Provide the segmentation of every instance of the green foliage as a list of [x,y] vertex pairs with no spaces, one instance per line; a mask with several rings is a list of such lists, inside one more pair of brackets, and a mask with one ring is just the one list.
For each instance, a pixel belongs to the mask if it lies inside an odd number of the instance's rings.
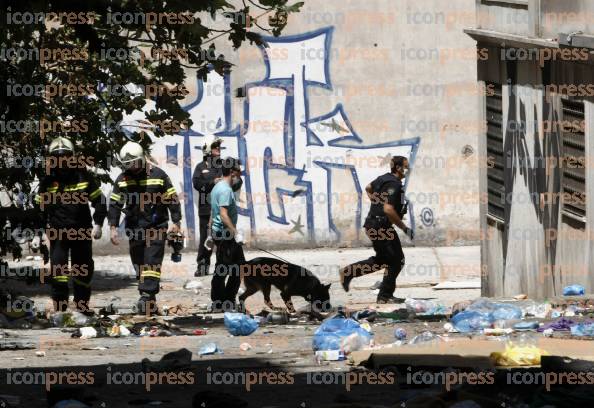
[[[141,86],[165,86],[169,89],[181,89],[186,79],[185,68],[194,68],[203,79],[211,68],[221,74],[234,67],[217,50],[217,43],[229,40],[236,50],[247,42],[265,46],[260,33],[270,32],[277,36],[286,25],[287,15],[299,11],[303,3],[288,4],[287,0],[193,0],[122,0],[118,1],[96,0],[65,0],[50,2],[38,0],[14,2],[3,7],[1,48],[25,49],[29,57],[3,55],[0,67],[0,77],[3,85],[26,84],[58,87],[73,86],[90,89],[87,95],[65,92],[51,96],[42,92],[32,95],[6,95],[0,105],[0,119],[3,124],[28,124],[14,132],[5,125],[1,128],[0,160],[5,162],[7,156],[22,157],[42,157],[50,139],[59,136],[69,137],[74,141],[80,154],[93,158],[96,168],[108,170],[113,156],[128,139],[116,124],[127,114],[144,106],[146,98],[130,92],[110,92],[104,85],[118,86],[133,84]],[[146,120],[156,127],[154,131],[157,136],[177,133],[171,123],[192,123],[179,103],[185,96],[178,91],[175,95],[162,94],[156,98],[156,109],[146,114]],[[9,24],[10,18],[21,13],[74,13],[89,20],[83,24],[81,18],[74,24],[67,20],[46,22],[40,18],[30,24]],[[36,176],[42,176],[45,170],[41,165],[24,172],[22,181],[26,183]],[[185,50],[186,55],[164,55],[151,59],[151,50]],[[176,21],[163,17],[159,21],[145,20],[149,16],[176,15]],[[41,61],[36,58],[37,53],[55,52],[54,57]],[[149,141],[138,132],[134,137],[147,148]],[[118,50],[118,57],[106,58],[106,49]],[[133,16],[132,20],[113,21],[118,16]],[[38,126],[49,126],[53,128],[40,133]],[[70,122],[71,128],[64,127]]]

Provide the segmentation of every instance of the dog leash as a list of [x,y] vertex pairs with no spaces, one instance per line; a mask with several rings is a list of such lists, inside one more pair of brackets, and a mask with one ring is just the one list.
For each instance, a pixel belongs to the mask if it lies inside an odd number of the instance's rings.
[[262,251],[280,259],[281,260],[285,261],[283,262],[292,263],[285,259],[273,253],[258,247],[256,247],[256,249]]

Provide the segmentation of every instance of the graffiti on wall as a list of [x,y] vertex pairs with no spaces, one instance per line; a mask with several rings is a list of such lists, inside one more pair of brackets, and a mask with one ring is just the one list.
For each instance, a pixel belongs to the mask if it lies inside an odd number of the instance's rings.
[[[167,157],[167,171],[178,189],[184,192],[185,200],[183,208],[188,231],[197,231],[196,195],[191,182],[193,169],[202,159],[201,142],[205,134],[215,134],[223,140],[223,156],[238,156],[244,165],[244,188],[241,194],[238,226],[257,241],[311,243],[351,241],[360,239],[362,221],[369,204],[363,193],[366,185],[379,175],[389,171],[390,156],[401,155],[409,158],[411,174],[419,144],[419,137],[399,141],[396,134],[391,141],[379,144],[368,144],[358,135],[341,104],[326,114],[313,116],[310,110],[309,96],[314,89],[332,89],[330,71],[333,28],[329,27],[301,35],[265,38],[269,46],[261,48],[266,74],[261,81],[246,84],[242,125],[234,125],[232,119],[230,77],[211,72],[205,82],[195,78],[196,99],[184,107],[190,114],[193,125],[191,129],[179,135],[157,139],[152,155]],[[409,208],[409,215],[414,223],[413,209]]]

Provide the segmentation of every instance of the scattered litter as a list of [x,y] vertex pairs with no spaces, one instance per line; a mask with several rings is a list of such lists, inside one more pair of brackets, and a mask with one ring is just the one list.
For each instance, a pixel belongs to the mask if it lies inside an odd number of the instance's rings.
[[196,280],[188,280],[190,281],[186,281],[183,287],[183,288],[187,290],[198,289],[202,289],[205,287],[204,286],[200,281]]
[[408,313],[411,315],[419,317],[441,316],[451,313],[444,305],[428,300],[414,299],[405,299],[405,303]]
[[571,334],[575,336],[594,336],[594,323],[580,323],[570,327]]
[[13,360],[25,360],[25,358],[23,357],[14,357]]
[[433,290],[458,289],[481,289],[481,284],[480,280],[470,280],[468,281],[445,281],[433,286]]
[[535,330],[539,328],[539,323],[536,321],[523,321],[516,323],[513,325],[513,329],[516,330],[520,331]]
[[489,328],[485,328],[483,333],[487,336],[505,336],[510,334],[513,333],[513,329],[509,328],[495,328],[491,329]]
[[575,284],[564,287],[563,292],[563,296],[580,296],[585,294],[585,290],[583,286],[578,284]]
[[508,343],[505,350],[502,352],[497,352],[491,353],[491,359],[499,366],[513,367],[514,366],[525,366],[540,365],[542,355],[550,355],[545,351],[533,345],[517,345],[513,343]]
[[441,336],[436,335],[433,333],[429,331],[425,331],[414,337],[410,340],[409,344],[413,345],[417,344],[426,343],[434,343],[438,342],[442,340]]
[[354,319],[359,321],[362,320],[366,320],[370,322],[373,322],[377,316],[377,312],[374,310],[369,309],[365,309],[363,310],[354,312],[351,316]]
[[285,311],[275,311],[267,315],[267,322],[273,324],[287,324],[289,321],[289,316],[287,312]]
[[252,348],[250,344],[248,343],[241,343],[239,347],[241,351],[247,351],[251,349]]
[[234,336],[246,336],[252,334],[258,327],[258,321],[252,318],[245,314],[241,313],[235,313],[225,312],[224,317],[224,322],[225,326],[230,334]]
[[94,321],[94,318],[85,315],[79,312],[73,311],[75,312],[58,312],[54,313],[51,317],[52,324],[56,327],[78,327],[91,325]]
[[81,327],[79,330],[80,334],[80,338],[83,339],[96,338],[97,336],[97,330],[93,327]]
[[551,328],[548,328],[543,331],[543,335],[546,337],[552,337],[554,332],[555,331]]
[[363,336],[359,333],[355,332],[341,339],[340,348],[343,351],[344,355],[347,355],[354,351],[360,350],[365,347],[370,345],[372,341],[367,336]]
[[119,325],[115,324],[111,328],[109,332],[109,336],[112,337],[126,337],[130,336],[131,332],[123,325]]
[[201,335],[205,335],[209,332],[205,329],[195,329],[192,333],[195,335],[199,336]]
[[344,354],[342,351],[336,350],[321,350],[315,352],[315,357],[318,362],[323,361],[337,361],[344,360],[345,358]]
[[513,297],[516,300],[524,300],[528,298],[527,294],[520,294]]
[[82,350],[89,350],[104,351],[108,349],[108,347],[97,346],[95,347],[82,347]]
[[373,335],[361,327],[359,323],[353,319],[337,316],[324,320],[322,323],[314,333],[312,344],[314,351],[323,350],[341,350],[341,340],[353,334],[359,334],[361,343],[369,344],[373,337]]
[[215,343],[208,343],[204,345],[199,349],[199,355],[211,355],[217,353],[222,353],[222,352]]
[[36,351],[35,354],[37,357],[44,357],[46,356],[46,352],[44,351]]
[[551,309],[552,309],[550,303],[544,302],[539,303],[532,300],[527,300],[529,301],[520,302],[519,306],[521,309],[524,316],[531,316],[539,318],[545,318],[550,315]]
[[396,328],[394,332],[394,336],[396,339],[397,340],[404,340],[407,336],[407,332],[402,328]]
[[448,323],[445,323],[443,327],[446,332],[451,333],[458,333],[458,330],[454,328],[454,327],[451,323],[447,322]]
[[569,331],[571,326],[577,324],[573,321],[562,317],[557,320],[553,322],[547,323],[538,329],[536,329],[540,332],[550,328],[554,331]]
[[451,320],[453,326],[458,332],[465,333],[479,331],[492,326],[493,319],[488,315],[490,314],[478,311],[466,310],[455,315]]

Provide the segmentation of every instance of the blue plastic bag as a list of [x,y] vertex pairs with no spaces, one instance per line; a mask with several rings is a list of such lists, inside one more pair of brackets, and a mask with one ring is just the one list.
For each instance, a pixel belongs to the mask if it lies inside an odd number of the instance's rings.
[[369,343],[374,336],[366,330],[362,328],[358,322],[349,318],[343,318],[338,316],[324,320],[314,334],[312,344],[314,351],[323,350],[340,350],[342,339],[354,333],[360,336],[365,342]]
[[594,336],[594,324],[592,323],[580,323],[578,324],[570,327],[571,334],[574,336]]
[[251,318],[247,315],[242,313],[236,313],[226,312],[224,315],[224,323],[229,333],[235,336],[246,336],[251,334],[257,329],[259,325],[257,320]]
[[511,304],[499,302],[494,302],[484,298],[482,299],[478,299],[466,308],[467,311],[477,311],[489,314],[492,320],[504,320],[521,319],[523,314],[520,308]]
[[583,295],[585,294],[585,290],[583,286],[578,284],[572,284],[574,285],[566,286],[563,290],[563,296],[576,296]]
[[462,333],[465,333],[479,331],[485,328],[490,327],[494,320],[491,314],[483,311],[465,310],[455,315],[451,320],[451,322],[455,329]]

